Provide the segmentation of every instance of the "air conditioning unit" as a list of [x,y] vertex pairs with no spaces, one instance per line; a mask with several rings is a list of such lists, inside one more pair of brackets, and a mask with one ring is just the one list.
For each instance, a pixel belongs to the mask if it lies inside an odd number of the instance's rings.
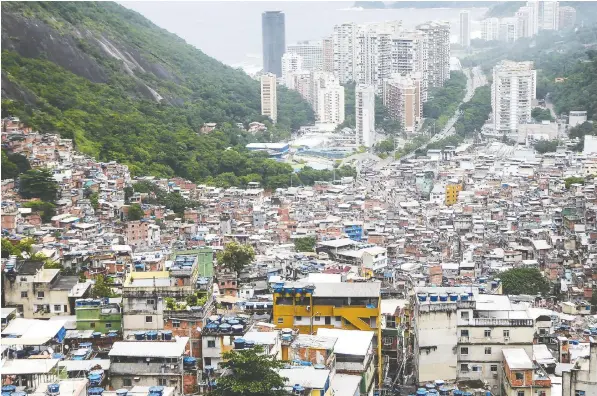
[[507,336],[505,338],[504,336],[504,341],[507,342],[511,339],[509,338],[511,337]]
[[493,378],[498,378],[498,373],[496,372],[497,373],[493,373]]

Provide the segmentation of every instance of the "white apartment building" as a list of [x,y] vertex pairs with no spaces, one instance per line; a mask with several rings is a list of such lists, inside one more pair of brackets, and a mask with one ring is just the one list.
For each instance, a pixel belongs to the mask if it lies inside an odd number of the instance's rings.
[[518,20],[514,17],[510,18],[501,18],[499,25],[499,30],[498,39],[504,42],[511,43],[517,40],[518,36],[517,30]]
[[375,144],[375,90],[373,86],[364,84],[358,84],[355,89],[355,107],[356,129],[356,143],[357,147],[363,146],[370,147]]
[[326,37],[322,40],[322,70],[325,72],[329,72],[334,73],[334,43],[333,38],[334,37],[330,36]]
[[518,11],[515,13],[516,23],[517,38],[530,37],[534,36],[533,15],[533,8],[526,6],[524,7],[520,7]]
[[459,43],[464,47],[469,47],[471,39],[470,38],[470,15],[469,11],[464,10],[460,12],[459,39]]
[[498,40],[499,34],[499,18],[489,18],[481,21],[481,39],[487,41],[493,41]]
[[428,47],[427,36],[421,32],[417,31],[402,31],[392,36],[391,61],[391,73],[404,75],[418,73],[422,76],[422,86],[421,99],[424,103],[427,99],[427,89],[428,84],[427,77]]
[[261,76],[261,114],[270,118],[274,124],[277,120],[277,94],[276,75],[269,73]]
[[332,35],[333,49],[333,72],[338,78],[341,84],[344,84],[351,81],[355,81],[355,65],[356,37],[359,27],[353,23],[346,23],[344,24],[334,26],[333,37]]
[[300,72],[296,72],[292,74],[292,83],[293,89],[297,91],[306,101],[312,104],[312,97],[311,76],[311,72],[307,71]]
[[310,71],[319,71],[323,70],[323,45],[322,41],[301,41],[295,44],[287,46],[286,53],[292,53],[302,56],[302,69]]
[[415,77],[394,74],[391,79],[384,81],[383,90],[383,102],[387,109],[391,118],[400,122],[405,132],[410,133],[414,133],[421,118],[422,111],[421,90],[422,81],[419,75]]
[[290,89],[294,89],[294,74],[303,70],[303,57],[293,52],[286,52],[282,57],[282,81],[285,86]]
[[427,62],[428,84],[429,88],[434,87],[442,87],[447,79],[450,77],[450,27],[449,23],[441,22],[430,22],[417,26],[417,30],[422,32],[426,35],[427,45]]
[[559,30],[559,18],[560,14],[559,9],[559,2],[555,1],[541,1],[539,4],[540,10],[539,14],[540,22],[540,29],[545,30]]
[[344,109],[344,87],[340,85],[338,80],[332,73],[320,72],[313,72],[311,75],[311,81],[312,87],[311,94],[313,99],[312,104],[317,117],[317,121],[321,123],[332,124],[338,125],[344,122],[345,113]]
[[440,378],[448,382],[460,380],[478,380],[487,381],[495,395],[499,392],[499,372],[502,359],[502,350],[509,348],[523,348],[531,357],[534,332],[533,322],[526,310],[526,305],[512,303],[507,296],[499,295],[479,294],[478,289],[469,287],[417,287],[414,299],[414,362],[416,382],[422,384]]
[[356,60],[356,72],[355,81],[359,84],[373,85],[377,92],[381,92],[383,81],[389,77],[391,73],[391,53],[392,41],[391,39],[392,33],[385,31],[381,31],[368,27],[360,30],[357,35]]
[[494,67],[493,72],[493,82],[491,87],[493,116],[494,127],[496,132],[515,132],[520,124],[528,123],[532,121],[531,112],[533,106],[533,102],[536,98],[536,71],[533,67],[533,62],[523,62],[503,61]]
[[537,1],[527,1],[526,6],[530,11],[530,25],[531,36],[536,35],[540,29],[541,28],[539,20],[539,2]]
[[565,29],[573,28],[576,22],[576,9],[572,7],[568,6],[559,6],[559,21],[558,26],[560,30]]

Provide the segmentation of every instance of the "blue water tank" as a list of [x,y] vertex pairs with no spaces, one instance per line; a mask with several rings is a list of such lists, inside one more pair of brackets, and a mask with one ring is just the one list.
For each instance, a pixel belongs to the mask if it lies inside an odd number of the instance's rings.
[[93,338],[101,338],[102,334],[101,332],[93,332],[92,335]]
[[158,333],[156,332],[158,331],[148,331],[146,334],[147,339],[150,340],[157,340]]
[[430,301],[433,302],[437,302],[438,300],[438,295],[435,293],[430,293],[429,296]]
[[417,295],[420,302],[425,302],[427,299],[427,294],[425,293],[421,293]]
[[238,349],[238,350],[246,348],[245,347],[245,340],[242,338],[238,338],[234,340],[234,349]]
[[1,389],[2,393],[11,393],[16,391],[16,386],[14,385],[5,385],[4,387],[3,385]]
[[444,302],[448,301],[448,296],[447,294],[443,294],[439,296],[439,298],[440,302]]
[[468,301],[469,297],[468,294],[464,293],[461,296],[461,301]]
[[47,387],[47,393],[51,395],[60,393],[60,385],[55,383],[53,384],[49,384]]
[[164,340],[171,340],[172,338],[172,331],[166,330],[167,331],[163,331],[162,334]]
[[146,333],[143,331],[138,331],[134,333],[135,340],[144,340],[146,336]]
[[126,389],[119,389],[115,391],[116,395],[119,396],[127,396],[128,392],[128,390]]
[[101,395],[104,391],[104,389],[100,387],[93,387],[88,389],[88,395]]

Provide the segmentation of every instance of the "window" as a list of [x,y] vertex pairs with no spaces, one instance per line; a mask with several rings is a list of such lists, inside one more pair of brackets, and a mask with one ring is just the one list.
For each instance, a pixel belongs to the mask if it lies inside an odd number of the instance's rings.
[[298,321],[302,320],[302,316],[297,316],[296,315],[295,320]]
[[491,337],[491,330],[487,329],[484,332],[484,337]]
[[341,316],[335,316],[335,321],[339,321],[337,322],[341,321]]
[[279,323],[277,324],[282,324],[284,320],[282,317],[279,317],[277,322]]
[[492,373],[493,372],[497,372],[498,369],[497,365],[491,365],[490,369]]
[[27,282],[27,277],[20,277],[20,281],[23,282]]
[[515,379],[518,380],[523,380],[524,378],[524,377],[523,373],[519,372],[516,372],[515,375]]
[[539,396],[546,396],[546,392],[541,390],[537,391],[536,390],[536,395]]
[[224,280],[223,282],[222,280],[220,283],[221,286],[224,286],[225,284]]
[[461,318],[463,319],[467,319],[468,321],[469,317],[469,312],[467,311],[462,311],[461,314]]
[[54,305],[53,308],[55,312],[61,312],[61,307],[62,309],[61,305]]
[[146,303],[148,305],[153,305],[155,304],[155,300],[153,299],[148,299]]
[[314,318],[315,321],[320,321],[321,319],[321,317],[319,316],[315,316],[315,320]]
[[525,396],[525,392],[523,391],[518,391],[517,394],[517,396]]
[[173,328],[179,328],[180,326],[180,321],[176,320],[173,320],[172,323]]
[[510,337],[510,333],[509,330],[503,330],[503,335],[504,337],[508,337],[508,338]]
[[585,396],[585,394],[586,394],[584,390],[575,390],[575,396]]
[[123,381],[123,386],[129,387],[132,386],[132,379],[130,378],[124,378]]
[[27,298],[28,296],[28,292],[26,291],[21,291],[21,298]]
[[469,337],[469,331],[467,330],[461,330],[461,337]]
[[112,323],[108,322],[106,322],[105,325],[106,328],[112,328]]
[[485,347],[485,353],[486,355],[490,355],[492,352],[492,351],[491,347]]
[[215,340],[208,340],[207,343],[208,348],[215,348]]
[[324,317],[325,323],[326,325],[330,325],[331,323],[331,318],[330,316],[326,316]]
[[152,323],[153,321],[153,317],[151,316],[146,316],[145,318],[145,322],[148,323]]
[[45,293],[43,291],[39,291],[37,294],[37,298],[40,299],[44,298],[45,297]]
[[177,379],[170,379],[170,385],[174,387],[175,386],[177,385],[178,381]]
[[468,355],[468,347],[461,347],[460,352],[463,355]]
[[472,371],[475,372],[480,372],[481,370],[481,366],[476,365],[472,367]]
[[167,379],[163,378],[159,378],[158,381],[158,385],[161,386],[167,386]]
[[95,322],[90,322],[90,328],[95,328]]
[[469,371],[468,366],[468,364],[461,364],[460,369],[461,372],[467,372]]
[[205,363],[205,366],[211,366],[212,362],[211,358],[209,357],[205,357],[204,359]]

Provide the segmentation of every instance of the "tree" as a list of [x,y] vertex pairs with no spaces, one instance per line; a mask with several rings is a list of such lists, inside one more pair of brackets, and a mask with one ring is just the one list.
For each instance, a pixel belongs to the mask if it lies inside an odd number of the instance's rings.
[[19,194],[24,198],[29,199],[34,198],[38,198],[46,202],[54,203],[58,197],[59,188],[58,184],[54,179],[51,172],[46,169],[41,169],[39,170],[30,170],[22,174],[20,178]]
[[139,204],[133,204],[129,206],[127,218],[131,221],[141,220],[145,215],[144,211],[143,210]]
[[103,275],[99,275],[95,280],[95,283],[91,289],[90,293],[90,297],[93,298],[111,297],[116,296],[112,289],[113,282],[112,278]]
[[550,286],[549,282],[537,268],[514,268],[498,274],[503,286],[503,293],[507,295],[513,295],[526,294],[535,295],[542,294],[544,295],[550,292]]
[[533,145],[535,149],[539,154],[543,154],[549,152],[556,152],[559,142],[558,140],[540,140]]
[[26,171],[31,169],[29,162],[26,157],[20,154],[16,153],[9,153],[2,149],[1,176],[2,180],[7,179],[13,179]]
[[565,179],[564,178],[565,184],[565,188],[568,189],[569,189],[572,184],[583,184],[584,186],[585,179],[581,177],[572,176]]
[[255,254],[254,249],[249,245],[244,245],[237,242],[229,242],[225,247],[223,251],[217,253],[217,258],[218,264],[223,266],[238,273],[248,264],[254,260]]
[[553,118],[549,109],[545,109],[540,107],[536,107],[532,109],[531,114],[532,118],[539,122],[544,120],[553,121]]
[[125,204],[128,204],[130,200],[134,193],[134,191],[133,187],[128,186],[124,188],[125,198],[124,196],[125,202]]
[[90,202],[92,207],[96,210],[99,208],[99,193],[97,192],[93,192],[89,197]]
[[304,237],[302,238],[298,238],[294,240],[295,250],[298,252],[313,252],[316,242],[316,238],[314,237]]
[[263,349],[260,345],[252,348],[240,350],[232,350],[223,354],[223,362],[219,364],[224,369],[230,370],[230,374],[219,377],[217,383],[217,388],[208,394],[211,396],[284,396],[288,394],[283,388],[284,387],[286,378],[281,377],[276,371],[284,367],[284,362],[275,360],[275,358],[263,353]]
[[30,257],[32,253],[32,246],[34,242],[32,238],[27,238],[21,239],[18,243],[14,244],[9,240],[5,238],[2,238],[1,246],[2,254],[1,253],[2,258],[7,258],[11,255],[15,255],[20,258],[24,258],[23,253],[25,253],[27,257]]
[[56,206],[52,203],[39,200],[32,200],[23,204],[23,207],[27,208],[31,208],[33,211],[38,212],[41,218],[44,223],[49,223],[56,212],[55,210]]

